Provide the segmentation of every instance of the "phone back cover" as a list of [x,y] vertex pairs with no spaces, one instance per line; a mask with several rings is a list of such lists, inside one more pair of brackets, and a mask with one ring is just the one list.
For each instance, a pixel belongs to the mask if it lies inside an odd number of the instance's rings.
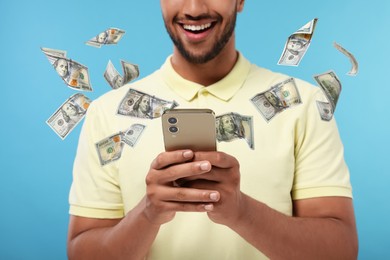
[[[196,151],[216,151],[216,134],[215,117],[212,110],[186,109],[177,109],[175,110],[166,111],[162,116],[164,140],[166,151],[170,151],[184,149],[190,149]],[[172,133],[168,130],[170,126],[175,126],[179,129],[176,133]],[[177,118],[177,124],[169,124],[168,119],[172,117]]]

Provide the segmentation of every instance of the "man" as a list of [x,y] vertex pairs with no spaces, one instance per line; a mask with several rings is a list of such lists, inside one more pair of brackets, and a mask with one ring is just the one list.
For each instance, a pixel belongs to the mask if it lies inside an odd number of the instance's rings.
[[[250,101],[253,96],[286,79],[284,75],[274,73],[251,64],[236,50],[234,29],[237,13],[243,10],[245,0],[160,0],[161,8],[167,30],[174,43],[173,54],[160,69],[148,77],[109,93],[94,101],[89,108],[82,131],[74,167],[74,179],[70,195],[70,215],[68,253],[70,259],[257,259],[268,257],[272,259],[355,259],[357,254],[357,239],[348,170],[344,162],[342,148],[334,120],[329,122],[322,121],[314,101],[323,97],[321,91],[302,81],[296,80],[303,103],[277,114],[269,123],[265,121]],[[219,143],[218,152],[195,152],[188,150],[164,152],[160,119],[152,119],[116,116],[118,105],[130,89],[135,89],[168,100],[174,100],[182,107],[210,107],[218,115],[233,112],[254,117],[254,151],[239,140]],[[94,144],[115,132],[123,130],[136,123],[145,124],[146,128],[136,146],[123,150],[120,160],[105,166],[100,166]],[[174,185],[178,179],[185,181],[185,187]]]

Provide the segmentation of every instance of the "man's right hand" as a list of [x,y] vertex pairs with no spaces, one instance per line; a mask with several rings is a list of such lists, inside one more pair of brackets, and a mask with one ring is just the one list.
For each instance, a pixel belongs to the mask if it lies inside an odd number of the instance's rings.
[[208,190],[180,187],[177,183],[180,179],[199,175],[200,179],[202,174],[208,174],[212,167],[209,161],[192,161],[194,154],[191,150],[177,150],[179,151],[165,152],[158,155],[153,161],[146,177],[146,195],[144,199],[144,212],[147,219],[152,223],[156,225],[160,225],[170,221],[174,218],[176,212],[180,211],[189,212],[210,212],[214,208],[213,203],[217,202],[220,198],[219,192],[212,190]]

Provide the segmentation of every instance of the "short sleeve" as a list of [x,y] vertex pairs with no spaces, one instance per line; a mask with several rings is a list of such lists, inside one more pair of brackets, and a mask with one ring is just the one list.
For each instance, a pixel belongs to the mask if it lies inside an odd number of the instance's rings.
[[322,120],[316,104],[317,100],[322,101],[326,100],[324,95],[318,87],[311,95],[306,102],[308,102],[304,117],[296,124],[295,167],[294,181],[292,191],[292,197],[294,200],[317,197],[335,196],[352,197],[352,190],[349,175],[349,171],[344,159],[344,154],[343,145],[341,141],[336,122],[334,118],[329,121]]
[[70,191],[69,198],[70,209],[69,212],[72,215],[94,218],[120,218],[124,216],[123,204],[120,189],[118,182],[118,170],[115,162],[102,166],[100,163],[96,147],[97,142],[106,137],[107,127],[106,121],[102,117],[103,113],[99,113],[95,100],[88,109],[82,129],[80,134],[78,146],[73,168],[73,180]]

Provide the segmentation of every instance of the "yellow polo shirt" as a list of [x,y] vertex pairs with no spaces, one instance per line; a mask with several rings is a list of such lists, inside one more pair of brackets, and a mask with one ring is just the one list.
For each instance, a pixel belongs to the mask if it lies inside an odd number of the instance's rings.
[[[352,197],[348,168],[344,161],[343,150],[335,120],[322,121],[315,101],[326,101],[325,97],[319,88],[298,79],[295,80],[302,103],[291,107],[277,114],[270,121],[266,121],[251,101],[254,96],[289,78],[285,75],[272,72],[252,64],[240,54],[238,61],[230,73],[220,81],[207,87],[185,80],[173,70],[169,57],[161,68],[146,78],[112,91],[93,101],[88,110],[81,133],[74,165],[73,180],[69,198],[70,206],[70,214],[93,218],[121,218],[137,204],[145,194],[145,179],[153,159],[164,150],[161,123],[161,118],[150,119],[117,115],[118,107],[129,89],[140,91],[164,100],[177,102],[180,108],[211,108],[217,116],[233,112],[243,116],[252,117],[253,148],[245,140],[240,138],[227,142],[218,142],[218,150],[232,155],[240,161],[241,181],[241,190],[248,195],[287,215],[292,215],[292,200],[326,196],[341,196]],[[162,226],[147,259],[261,259],[265,257],[229,228],[211,222],[205,213],[177,213],[174,220]],[[127,129],[134,124],[142,124],[146,126],[136,145],[132,147],[125,145],[119,160],[101,166],[96,148],[96,143],[107,137]]]

